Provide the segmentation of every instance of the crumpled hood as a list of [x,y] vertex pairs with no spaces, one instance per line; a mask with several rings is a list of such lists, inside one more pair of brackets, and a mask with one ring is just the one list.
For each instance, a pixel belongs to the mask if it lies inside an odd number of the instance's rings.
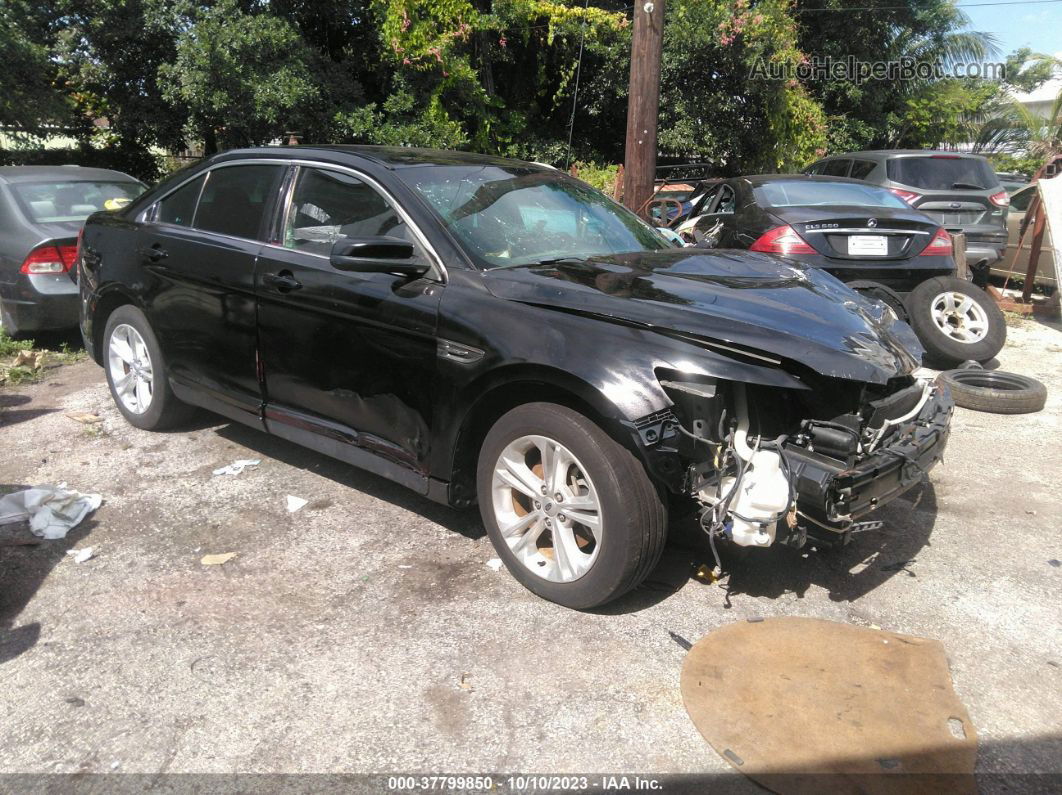
[[496,296],[515,301],[611,318],[668,331],[685,333],[799,362],[823,375],[882,384],[919,366],[924,351],[912,331],[879,302],[869,301],[827,273],[791,260],[750,251],[678,249],[601,257],[582,262],[493,269],[484,273],[487,288]]

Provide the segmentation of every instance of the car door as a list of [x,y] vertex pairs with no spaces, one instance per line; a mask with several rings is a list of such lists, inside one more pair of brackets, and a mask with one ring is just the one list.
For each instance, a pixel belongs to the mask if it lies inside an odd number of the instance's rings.
[[257,337],[254,279],[255,261],[264,238],[263,232],[277,202],[279,186],[286,167],[276,163],[237,162],[214,167],[161,199],[149,212],[150,220],[142,225],[138,235],[142,267],[154,277],[145,306],[149,321],[158,338],[178,396],[239,420],[256,423],[262,404],[256,361]]
[[710,248],[726,247],[733,236],[731,227],[736,206],[736,194],[733,186],[728,183],[722,183],[718,187],[714,196],[704,205],[705,211],[699,218],[696,225],[695,237],[699,246]]
[[[268,430],[419,488],[426,486],[437,352],[436,334],[437,312],[443,288],[439,262],[407,215],[376,181],[366,175],[337,167],[300,165],[291,174],[287,200],[279,215],[274,242],[262,250],[256,277],[260,354],[267,401],[265,414]],[[432,269],[423,277],[339,270],[330,263],[330,251],[337,240],[382,236],[397,237],[413,243],[415,256],[428,262]]]

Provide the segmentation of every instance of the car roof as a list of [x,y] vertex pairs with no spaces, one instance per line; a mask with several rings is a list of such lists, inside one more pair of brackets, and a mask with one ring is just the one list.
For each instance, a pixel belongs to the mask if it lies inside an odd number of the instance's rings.
[[893,157],[945,155],[949,157],[983,159],[983,156],[974,153],[943,150],[909,149],[889,149],[887,150],[866,150],[833,154],[820,159],[820,160],[846,159],[858,157],[881,159],[886,159]]
[[0,166],[0,182],[11,183],[44,181],[51,180],[74,181],[131,181],[140,182],[133,177],[120,171],[71,165],[60,165],[56,166]]
[[760,174],[758,175],[749,175],[736,178],[746,180],[753,186],[779,181],[794,181],[844,183],[857,184],[865,187],[869,185],[866,181],[852,178],[823,175],[789,174]]
[[238,159],[248,157],[276,157],[296,159],[315,153],[348,155],[373,162],[386,168],[393,169],[421,166],[444,165],[499,165],[510,166],[517,165],[538,170],[556,170],[546,165],[474,153],[423,148],[358,145],[302,145],[298,146],[264,147],[232,150],[218,154],[217,160]]

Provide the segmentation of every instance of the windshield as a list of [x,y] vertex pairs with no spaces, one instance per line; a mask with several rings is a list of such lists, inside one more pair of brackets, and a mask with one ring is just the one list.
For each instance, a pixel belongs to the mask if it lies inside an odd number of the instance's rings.
[[785,180],[758,185],[753,189],[757,203],[763,206],[779,207],[832,206],[832,205],[910,209],[908,204],[888,190],[873,186],[854,183],[814,181]]
[[998,185],[999,181],[987,162],[980,158],[951,155],[933,155],[929,156],[899,157],[887,161],[887,175],[889,179],[907,186],[931,190],[976,189],[986,190]]
[[115,182],[70,181],[56,182],[13,183],[9,185],[24,214],[32,221],[38,223],[67,222],[82,222],[91,214],[100,210],[115,210],[125,206],[147,189],[141,183],[129,181]]
[[404,168],[397,172],[402,179],[424,197],[479,266],[489,268],[531,264],[562,258],[586,259],[593,256],[671,248],[670,244],[652,227],[599,192],[557,171],[512,165],[447,165]]

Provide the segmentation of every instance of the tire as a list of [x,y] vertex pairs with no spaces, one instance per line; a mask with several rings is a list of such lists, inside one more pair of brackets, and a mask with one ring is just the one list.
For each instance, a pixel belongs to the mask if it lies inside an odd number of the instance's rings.
[[978,369],[963,369],[942,372],[937,378],[938,383],[948,386],[957,405],[972,410],[1004,414],[1017,414],[1037,412],[1044,407],[1047,394],[1046,386],[1033,378],[1003,371],[989,371]]
[[[177,399],[169,385],[168,374],[158,341],[142,311],[130,304],[118,308],[109,317],[104,331],[102,352],[103,364],[111,394],[116,406],[131,425],[146,430],[165,430],[183,422],[193,413],[193,409]],[[134,366],[141,375],[150,372],[149,399],[143,401],[141,392],[134,386],[130,397],[129,387],[120,392],[115,379],[123,380],[134,376]],[[111,346],[116,342],[125,342],[134,354],[135,364],[125,362]],[[142,411],[129,404],[133,402],[144,406]],[[147,359],[145,363],[140,343],[146,351]],[[139,336],[139,341],[129,332],[130,328]],[[134,345],[128,345],[129,340],[134,340]]]
[[[540,402],[521,405],[501,417],[488,433],[481,448],[477,472],[477,489],[482,519],[496,551],[512,575],[532,592],[546,599],[574,609],[587,609],[603,605],[636,587],[658,563],[667,535],[667,512],[661,496],[636,457],[585,416],[561,405]],[[567,453],[571,462],[553,469],[562,473],[563,491],[542,495],[544,468],[541,451],[550,442],[557,461],[564,461]],[[564,513],[575,508],[574,499],[596,504],[597,530],[580,523],[578,516],[593,517],[595,509],[585,508],[569,516]],[[529,493],[507,486],[521,463],[530,480],[520,481]],[[532,522],[525,531],[505,537],[500,520],[512,527],[521,522]],[[570,541],[557,549],[553,546],[554,527]],[[503,452],[509,461],[518,460],[517,469],[500,466]],[[542,497],[537,508],[531,495]],[[526,444],[528,453],[517,452]],[[509,480],[502,481],[501,469]]]
[[[918,285],[906,299],[908,321],[924,346],[931,360],[951,367],[968,360],[983,362],[991,359],[1001,350],[1006,340],[1006,324],[1002,313],[988,294],[958,277],[944,276],[930,279]],[[950,305],[948,295],[953,297]]]
[[15,323],[9,311],[0,304],[0,327],[7,336],[12,339],[19,339],[24,336],[22,332]]

